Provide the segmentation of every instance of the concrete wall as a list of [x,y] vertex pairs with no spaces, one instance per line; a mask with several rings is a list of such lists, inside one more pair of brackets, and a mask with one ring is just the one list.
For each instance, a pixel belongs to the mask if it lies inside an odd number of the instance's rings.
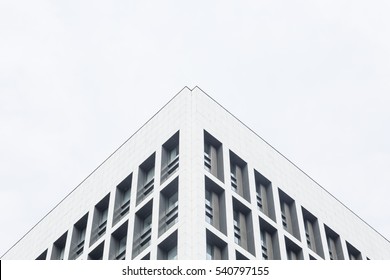
[[[170,243],[165,240],[177,240],[178,259],[206,259],[206,228],[221,240],[223,244],[227,243],[226,255],[234,259],[237,252],[248,259],[261,258],[261,248],[259,216],[275,229],[275,237],[280,251],[278,255],[283,259],[287,258],[285,240],[285,236],[302,248],[304,258],[309,260],[309,254],[315,258],[321,258],[307,247],[302,212],[302,206],[317,218],[325,258],[329,259],[324,228],[324,224],[340,235],[344,257],[348,256],[346,240],[362,253],[363,259],[390,259],[390,243],[275,150],[198,88],[191,90],[185,88],[152,118],[85,180],[11,249],[4,255],[2,259],[34,259],[47,249],[47,256],[51,256],[53,244],[66,231],[68,240],[65,251],[65,259],[69,254],[70,240],[75,223],[88,212],[87,232],[84,252],[79,259],[87,259],[88,253],[104,242],[103,258],[107,260],[112,233],[127,221],[128,225],[126,258],[131,260],[134,228],[134,215],[153,202],[152,237],[150,246],[134,258],[139,259],[146,258],[157,259],[158,245]],[[179,211],[178,222],[158,237],[160,191],[178,177]],[[224,189],[223,202],[218,203],[226,206],[224,211],[219,206],[220,216],[226,217],[226,234],[206,223],[204,215],[205,191],[205,175]],[[160,185],[162,145],[179,130],[179,170]],[[224,177],[221,181],[204,169],[204,129],[223,144],[220,159],[224,162],[218,166]],[[250,213],[250,221],[246,221],[246,225],[250,225],[251,231],[247,234],[252,241],[248,243],[249,251],[234,243],[233,226],[233,198],[241,203]],[[136,206],[139,165],[155,152],[155,184],[153,193]],[[246,169],[249,201],[231,190],[229,154],[231,150],[247,163]],[[130,212],[112,227],[116,186],[132,172],[132,182]],[[271,182],[275,221],[257,209],[254,168]],[[279,188],[294,200],[298,219],[294,221],[299,228],[300,240],[284,230],[280,220]],[[88,247],[95,205],[110,192],[107,227],[107,232],[90,247]]]

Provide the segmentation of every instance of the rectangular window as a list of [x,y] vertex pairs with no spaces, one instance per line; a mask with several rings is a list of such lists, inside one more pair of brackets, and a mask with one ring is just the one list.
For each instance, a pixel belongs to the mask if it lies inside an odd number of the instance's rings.
[[322,244],[320,231],[318,221],[316,217],[303,207],[302,208],[302,212],[304,223],[305,231],[306,243],[309,249],[316,253],[323,258],[324,258],[324,252]]
[[259,217],[260,230],[261,248],[261,254],[262,254],[261,258],[264,260],[276,260],[281,259],[280,251],[279,246],[279,241],[278,234],[276,228],[264,219],[261,217]]
[[249,202],[250,202],[249,184],[247,163],[244,161],[234,153],[231,151],[229,152],[230,160],[230,170],[231,188],[232,190],[245,199]]
[[115,203],[114,210],[113,225],[117,224],[125,215],[129,213],[130,205],[131,194],[132,178],[132,174],[129,174],[116,188]]
[[178,177],[177,177],[172,181],[161,191],[160,196],[159,220],[159,237],[168,230],[178,222],[178,211],[179,207],[178,200]]
[[126,258],[127,237],[128,231],[128,221],[127,221],[119,227],[112,235],[111,238],[109,259],[114,260],[125,260]]
[[217,178],[221,181],[224,182],[223,160],[222,143],[220,142],[210,134],[204,130],[204,166],[205,170]]
[[160,260],[177,260],[178,253],[177,246],[177,230],[176,230],[172,233],[160,243],[157,247],[157,259]]
[[91,235],[90,241],[90,245],[94,244],[99,238],[105,234],[107,226],[107,223],[108,211],[110,194],[107,194],[99,203],[95,205],[94,213],[93,217]]
[[353,246],[348,242],[346,242],[347,248],[348,253],[350,261],[351,260],[362,260],[362,256],[360,251]]
[[64,260],[64,253],[66,244],[67,236],[67,232],[66,232],[59,238],[54,242],[51,256],[51,260]]
[[155,178],[154,180],[155,172],[155,153],[153,153],[150,157],[141,164],[139,168],[138,182],[137,201],[137,205],[141,202],[147,197],[151,194],[154,188],[154,184]]
[[104,241],[102,241],[99,245],[95,247],[95,249],[88,254],[88,260],[101,260],[103,259],[104,247]]
[[255,176],[256,192],[256,200],[258,210],[265,214],[266,215],[274,221],[276,221],[275,216],[275,209],[273,196],[272,185],[270,181],[264,176],[262,174],[255,170],[254,172]]
[[[132,258],[134,258],[140,253],[144,250],[150,245],[152,233],[152,221],[153,199],[145,204],[135,215],[134,225],[133,242],[133,247]],[[157,225],[155,228],[158,229]]]
[[300,240],[300,234],[299,230],[297,212],[295,202],[293,199],[281,190],[279,188],[279,196],[281,211],[281,221],[283,226],[286,231],[293,235],[296,239]]
[[226,235],[227,234],[226,217],[226,209],[225,194],[225,190],[213,180],[206,175],[205,178],[205,221]]
[[285,237],[285,239],[286,251],[288,260],[303,260],[303,256],[302,249],[301,247],[291,240],[289,238]]
[[228,258],[228,254],[227,243],[208,229],[206,229],[206,260],[227,260]]
[[162,149],[162,156],[161,177],[161,184],[165,181],[173,174],[178,170],[179,166],[179,132],[176,133],[176,134],[171,137],[168,141],[163,144]]
[[86,229],[88,218],[88,213],[87,213],[74,225],[73,230],[72,238],[71,242],[71,246],[69,255],[69,259],[76,259],[80,256],[81,256],[84,250]]
[[340,238],[338,234],[328,227],[329,226],[324,225],[325,229],[325,233],[326,235],[328,248],[329,256],[330,260],[340,260],[344,259],[344,257]]
[[233,196],[233,219],[234,235],[235,243],[239,245],[250,253],[255,256],[255,246],[253,233],[254,231],[252,218],[252,214],[250,208],[249,208],[239,200]]

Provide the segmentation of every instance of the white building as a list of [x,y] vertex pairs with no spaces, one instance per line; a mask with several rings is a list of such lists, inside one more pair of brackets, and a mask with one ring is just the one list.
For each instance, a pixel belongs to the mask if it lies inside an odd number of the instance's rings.
[[390,259],[390,243],[282,155],[203,92],[197,87],[192,90],[185,88],[179,93],[104,162],[2,257],[2,259],[216,259]]

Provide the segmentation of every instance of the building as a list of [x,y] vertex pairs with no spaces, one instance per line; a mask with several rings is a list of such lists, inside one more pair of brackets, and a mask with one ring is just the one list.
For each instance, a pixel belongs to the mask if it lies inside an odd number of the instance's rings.
[[179,93],[104,162],[2,257],[2,259],[209,259],[364,259],[390,259],[390,243],[293,164],[197,87],[192,90],[185,88]]

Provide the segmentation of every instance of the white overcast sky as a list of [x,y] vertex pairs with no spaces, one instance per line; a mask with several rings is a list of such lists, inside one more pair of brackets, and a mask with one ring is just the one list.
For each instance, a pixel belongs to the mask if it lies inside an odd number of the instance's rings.
[[373,0],[281,1],[96,1],[32,1],[2,0],[0,6],[0,256],[6,251],[123,142],[172,97],[185,86],[193,87],[197,85],[250,127],[388,239],[390,235],[389,197],[390,193],[390,2]]

